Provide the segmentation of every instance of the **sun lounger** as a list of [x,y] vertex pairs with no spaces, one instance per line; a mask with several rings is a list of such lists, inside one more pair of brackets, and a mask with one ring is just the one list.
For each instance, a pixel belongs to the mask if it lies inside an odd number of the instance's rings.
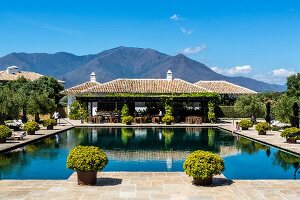
[[14,139],[21,140],[22,139],[23,140],[26,135],[26,132],[13,132],[11,138]]

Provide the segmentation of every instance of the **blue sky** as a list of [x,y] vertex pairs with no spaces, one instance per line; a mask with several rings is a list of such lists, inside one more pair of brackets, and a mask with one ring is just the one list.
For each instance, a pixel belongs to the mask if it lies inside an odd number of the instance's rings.
[[119,46],[151,48],[170,55],[182,53],[191,58],[201,62],[220,73],[232,76],[246,76],[272,83],[284,84],[286,76],[300,71],[300,0],[194,0],[151,0],[147,1],[139,0],[112,0],[108,1],[84,0],[0,0],[0,57],[12,52],[41,52],[52,53],[60,51],[64,51],[80,55],[95,53]]

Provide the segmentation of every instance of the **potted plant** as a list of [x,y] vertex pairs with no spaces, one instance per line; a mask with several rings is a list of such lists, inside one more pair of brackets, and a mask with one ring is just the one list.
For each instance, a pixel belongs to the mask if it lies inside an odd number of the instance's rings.
[[212,183],[212,177],[215,175],[221,174],[224,169],[224,160],[217,154],[212,153],[207,151],[202,151],[198,150],[191,153],[186,159],[183,164],[183,168],[186,174],[193,177],[193,183],[196,185],[211,185]]
[[216,121],[216,115],[214,109],[215,111],[215,107],[213,102],[209,102],[208,105],[208,114],[207,112],[208,116],[208,120],[212,123],[215,123]]
[[122,123],[127,125],[131,125],[134,120],[134,118],[133,117],[129,115],[130,116],[126,116],[122,117]]
[[295,127],[290,127],[292,128],[285,128],[280,134],[280,136],[286,138],[286,142],[291,143],[296,143],[296,140],[299,140],[300,138],[299,136],[293,137],[287,137],[290,135],[300,131],[300,129]]
[[98,147],[92,146],[80,146],[80,145],[70,150],[67,160],[67,168],[72,169],[77,171],[77,175],[78,185],[95,185],[96,183],[97,175],[97,171],[101,171],[107,165],[108,161],[107,154],[106,156],[105,152]]
[[269,123],[265,122],[261,122],[257,124],[255,129],[257,130],[259,135],[266,135],[266,132],[269,130],[271,130],[271,127]]
[[38,131],[40,128],[38,123],[34,121],[30,121],[32,122],[28,122],[24,124],[24,130],[28,132],[27,133],[28,135],[32,135],[35,134],[35,131]]
[[239,124],[243,131],[244,130],[248,130],[251,126],[252,128],[253,124],[252,121],[244,119],[240,121]]
[[44,119],[43,126],[48,128],[46,129],[48,130],[52,130],[55,125],[57,125],[57,124],[56,120],[52,119],[46,119],[45,121]]
[[171,125],[174,121],[174,117],[170,115],[166,115],[162,118],[162,122],[166,124],[167,125]]
[[5,143],[7,138],[11,137],[12,133],[12,132],[9,127],[8,127],[4,125],[0,125],[0,143]]

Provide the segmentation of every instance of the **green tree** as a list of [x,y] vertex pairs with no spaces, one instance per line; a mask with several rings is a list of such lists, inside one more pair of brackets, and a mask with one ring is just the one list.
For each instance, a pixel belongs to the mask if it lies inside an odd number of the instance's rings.
[[300,73],[299,73],[292,75],[287,78],[287,93],[289,97],[293,96],[300,97]]
[[36,92],[32,92],[30,96],[28,101],[27,106],[28,113],[34,115],[35,117],[35,121],[37,122],[41,121],[39,119],[39,115],[42,114],[48,114],[55,110],[56,107],[55,102],[53,99],[49,98],[49,94],[45,93],[39,94],[41,93]]
[[[280,96],[275,103],[275,107],[274,111],[275,119],[276,119],[283,123],[290,123],[290,121],[293,115],[293,108],[292,108],[295,101],[297,101],[297,98],[295,97],[290,97],[286,94],[284,94]],[[299,100],[298,101],[299,103]]]
[[122,117],[125,117],[131,115],[129,113],[129,109],[127,104],[124,104],[122,108],[121,113]]
[[26,117],[27,111],[27,102],[28,102],[31,91],[31,81],[26,80],[24,77],[20,77],[20,78],[14,81],[9,82],[9,84],[8,84],[11,89],[12,90],[19,95],[19,103],[22,109],[22,120],[23,122],[27,122],[27,115]]
[[4,86],[0,87],[0,124],[4,124],[5,119],[9,119],[18,118],[20,111],[21,107],[20,102],[20,96],[9,88],[8,86]]
[[215,107],[213,103],[211,102],[209,102],[208,105],[208,118],[210,122],[215,122],[216,118],[215,111]]
[[74,120],[78,120],[80,119],[84,120],[88,115],[88,113],[84,106],[78,101],[75,101],[71,104],[70,109],[69,118]]
[[244,96],[240,96],[235,103],[234,108],[235,106],[235,111],[236,111],[248,117],[253,117],[251,116],[258,117],[264,117],[265,113],[265,106],[256,95],[242,95]]
[[58,82],[55,78],[46,76],[42,76],[42,77],[37,79],[32,82],[32,90],[33,90],[40,93],[47,93],[49,98],[54,99],[56,105],[57,103],[58,105],[60,98],[61,100],[62,96],[60,93],[64,88],[62,84]]

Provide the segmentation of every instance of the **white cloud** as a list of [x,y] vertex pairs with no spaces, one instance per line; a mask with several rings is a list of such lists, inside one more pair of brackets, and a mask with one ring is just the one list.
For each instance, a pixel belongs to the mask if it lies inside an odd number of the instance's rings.
[[184,18],[180,17],[180,15],[175,14],[171,16],[170,19],[176,21],[184,20]]
[[290,69],[280,68],[271,71],[267,73],[258,74],[254,76],[255,79],[269,83],[282,84],[284,84],[286,81],[287,77],[296,73],[296,72]]
[[272,71],[272,73],[274,76],[281,77],[287,77],[291,75],[297,73],[292,70],[288,70],[283,68],[279,68],[281,69],[276,69]]
[[184,49],[183,49],[182,53],[187,54],[196,54],[202,52],[205,48],[206,50],[206,47],[203,43],[202,45],[194,47],[188,47]]
[[226,75],[244,75],[248,74],[252,71],[252,67],[249,65],[244,65],[242,66],[237,66],[230,68],[222,68],[224,69],[217,67],[211,67],[212,70],[218,73]]
[[228,69],[228,73],[231,75],[246,74],[250,73],[252,71],[252,67],[249,65],[244,65],[242,66],[238,66]]
[[188,30],[183,27],[180,28],[180,29],[183,34],[188,35],[192,34],[192,30]]

